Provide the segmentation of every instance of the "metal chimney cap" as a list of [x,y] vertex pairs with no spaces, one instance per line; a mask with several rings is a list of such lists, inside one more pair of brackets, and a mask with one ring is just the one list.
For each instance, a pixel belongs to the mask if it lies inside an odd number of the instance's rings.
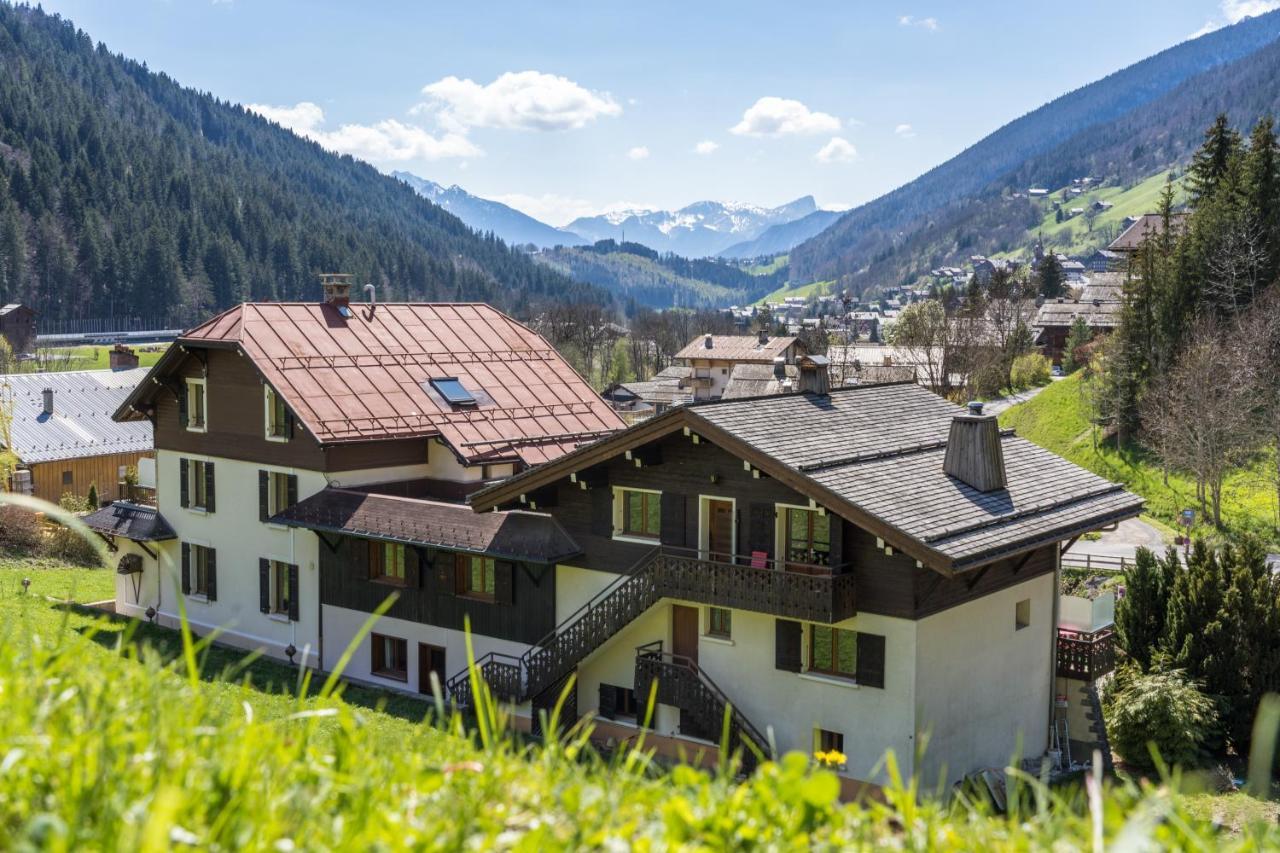
[[967,404],[970,414],[974,416],[981,416],[983,412],[984,403],[981,401],[971,401]]

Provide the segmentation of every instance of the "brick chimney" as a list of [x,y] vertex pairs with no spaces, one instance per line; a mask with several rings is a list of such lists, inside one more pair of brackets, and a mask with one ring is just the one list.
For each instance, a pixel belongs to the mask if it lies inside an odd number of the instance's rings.
[[137,368],[139,365],[139,358],[134,350],[122,344],[116,344],[109,354],[109,366],[111,370],[125,370]]
[[325,303],[337,307],[349,305],[351,281],[353,277],[351,274],[333,273],[322,273],[320,276]]
[[989,492],[1004,488],[1007,484],[997,416],[982,414],[983,404],[977,401],[969,403],[967,414],[958,415],[953,418],[944,457],[944,472],[981,492]]

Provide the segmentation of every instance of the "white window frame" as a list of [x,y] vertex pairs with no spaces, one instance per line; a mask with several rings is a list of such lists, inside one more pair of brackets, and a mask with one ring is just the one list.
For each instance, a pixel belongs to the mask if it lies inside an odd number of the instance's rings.
[[279,443],[286,443],[290,440],[288,435],[273,435],[272,427],[273,401],[277,398],[283,399],[269,384],[263,383],[264,393],[264,437],[267,441]]
[[661,499],[662,490],[619,486],[613,486],[613,511],[612,540],[651,545],[658,544],[661,539],[661,510],[659,520],[659,536],[651,537],[636,536],[622,533],[625,507],[623,496],[623,492],[638,492],[656,495]]
[[[269,518],[289,507],[280,505],[287,499],[287,489],[288,477],[293,475],[291,471],[284,469],[266,469],[268,476],[268,506]],[[282,485],[285,493],[281,495]]]
[[288,607],[277,607],[281,602],[286,600],[288,592],[288,584],[289,562],[282,560],[268,557],[269,567],[268,574],[269,578],[268,611],[268,616],[276,621],[288,621]]
[[[208,514],[207,503],[207,490],[206,486],[207,476],[203,468],[197,467],[210,465],[207,459],[191,457],[187,457],[187,466],[188,511],[200,514]],[[199,505],[195,502],[198,489],[205,491],[205,498]]]
[[[188,432],[207,433],[209,417],[209,403],[207,389],[207,381],[203,378],[186,378],[185,392],[187,396],[187,421],[186,428]],[[200,397],[202,402],[203,420],[199,425],[195,425],[194,419],[193,392],[197,386],[200,390]]]
[[[208,583],[207,552],[214,549],[204,543],[188,542],[190,592],[188,596],[198,601],[208,602]],[[200,576],[199,562],[201,554],[205,555],[204,588],[201,590],[198,580]]]

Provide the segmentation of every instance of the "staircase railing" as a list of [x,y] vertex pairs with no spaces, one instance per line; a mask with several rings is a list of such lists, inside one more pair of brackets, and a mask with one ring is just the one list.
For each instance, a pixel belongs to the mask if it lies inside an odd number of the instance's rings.
[[662,641],[654,641],[637,648],[634,690],[638,702],[647,702],[653,681],[657,681],[656,701],[681,709],[682,714],[689,714],[698,730],[710,739],[718,740],[722,732],[726,709],[729,713],[729,744],[730,749],[741,740],[750,746],[743,753],[744,769],[751,769],[756,763],[757,755],[768,757],[771,753],[770,741],[729,699],[722,689],[691,658],[662,651]]

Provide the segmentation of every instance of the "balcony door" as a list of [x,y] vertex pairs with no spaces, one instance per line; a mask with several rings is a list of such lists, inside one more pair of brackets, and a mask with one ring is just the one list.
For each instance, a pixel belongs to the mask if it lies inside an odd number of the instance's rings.
[[726,499],[704,498],[704,503],[702,516],[704,526],[703,547],[708,559],[720,562],[732,562],[735,551],[735,543],[734,502]]

